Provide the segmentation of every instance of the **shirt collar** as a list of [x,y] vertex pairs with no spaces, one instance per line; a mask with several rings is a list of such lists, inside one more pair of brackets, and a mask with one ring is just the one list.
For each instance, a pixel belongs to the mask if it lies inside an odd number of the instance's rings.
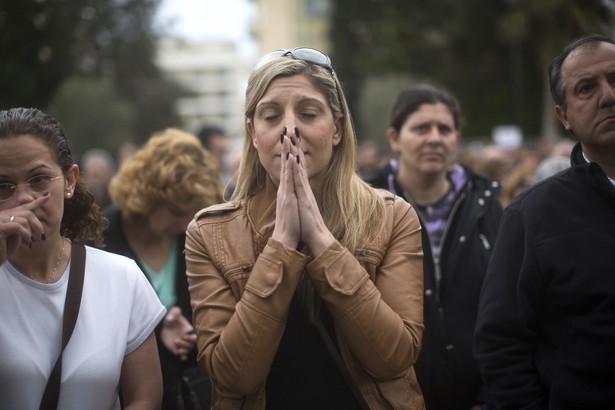
[[[584,159],[587,163],[590,163],[591,161],[586,155],[584,151],[583,150],[581,151]],[[612,178],[608,176],[607,177],[612,185],[615,187],[615,179]]]

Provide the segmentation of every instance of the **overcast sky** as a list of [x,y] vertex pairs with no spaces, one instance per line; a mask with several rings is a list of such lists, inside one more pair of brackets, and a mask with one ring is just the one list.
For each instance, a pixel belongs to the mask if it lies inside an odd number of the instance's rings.
[[162,0],[156,20],[158,25],[165,28],[166,32],[192,40],[203,40],[228,39],[236,41],[242,50],[253,47],[248,33],[250,21],[255,15],[255,4],[247,0]]

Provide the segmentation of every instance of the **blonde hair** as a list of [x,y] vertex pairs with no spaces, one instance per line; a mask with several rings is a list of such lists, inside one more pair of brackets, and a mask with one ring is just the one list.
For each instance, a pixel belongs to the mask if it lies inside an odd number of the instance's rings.
[[161,132],[153,134],[144,146],[132,155],[122,166],[119,171],[111,180],[109,190],[112,201],[122,209],[126,214],[135,216],[146,215],[162,202],[169,204],[185,213],[195,213],[200,209],[223,201],[223,185],[216,159],[204,148],[195,136],[177,129],[169,128]]
[[381,230],[385,217],[385,204],[383,198],[363,181],[355,172],[356,162],[356,138],[350,113],[341,86],[334,72],[317,65],[287,57],[281,57],[268,62],[251,74],[246,92],[245,109],[246,124],[242,157],[238,173],[238,179],[232,199],[237,200],[245,199],[264,188],[267,174],[258,157],[258,153],[254,147],[247,126],[247,120],[252,121],[257,104],[266,92],[271,82],[278,78],[301,75],[308,79],[314,87],[326,97],[335,120],[342,118],[343,126],[341,141],[333,150],[332,157],[328,167],[321,198],[317,198],[323,219],[329,229],[348,250],[354,251],[362,241],[376,236]]

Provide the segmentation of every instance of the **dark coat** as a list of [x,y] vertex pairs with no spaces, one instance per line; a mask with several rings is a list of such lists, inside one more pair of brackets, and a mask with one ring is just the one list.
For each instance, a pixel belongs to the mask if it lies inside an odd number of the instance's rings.
[[599,166],[585,161],[578,143],[571,156],[572,167],[538,184],[516,198],[506,209],[482,292],[474,346],[483,377],[502,409],[615,409],[615,189]]
[[[424,270],[424,317],[425,329],[423,335],[422,349],[415,367],[419,384],[422,390],[428,410],[467,410],[478,402],[490,400],[483,388],[478,367],[473,355],[472,342],[480,291],[503,210],[498,200],[499,184],[475,173],[464,167],[467,180],[459,190],[441,245],[440,262],[433,260],[429,238],[423,228]],[[387,189],[398,195],[403,192],[391,172],[387,175],[380,173],[377,179],[371,182],[373,186]],[[440,269],[442,277],[439,290],[436,289],[435,270]]]
[[[163,409],[176,408],[175,399],[178,383],[183,373],[189,374],[191,379],[205,380],[207,391],[203,392],[201,400],[208,407],[208,401],[211,394],[208,377],[196,364],[196,349],[192,350],[186,362],[182,362],[175,354],[167,349],[160,339],[160,333],[162,326],[162,321],[156,329],[156,337],[161,365],[164,386]],[[134,260],[144,273],[145,271],[143,265],[131,248],[123,231],[120,208],[112,205],[104,209],[104,215],[109,221],[109,226],[104,232],[105,250],[114,253],[126,256]],[[184,253],[185,234],[178,239],[177,250],[177,263],[175,271],[175,288],[176,304],[181,310],[183,315],[192,323],[192,312],[186,274],[186,265]]]

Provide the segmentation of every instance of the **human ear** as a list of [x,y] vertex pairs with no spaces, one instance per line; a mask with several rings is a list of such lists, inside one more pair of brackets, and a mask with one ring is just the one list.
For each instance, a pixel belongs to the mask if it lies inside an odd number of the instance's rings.
[[335,131],[334,133],[332,143],[333,141],[333,146],[337,146],[341,140],[342,138],[344,128],[343,115],[341,115],[335,122]]
[[79,174],[79,168],[77,164],[73,164],[68,170],[66,174],[66,179],[65,196],[69,199],[74,193],[75,188]]
[[251,137],[253,146],[257,149],[258,149],[258,140],[256,137],[255,128],[254,130],[254,125],[250,119],[246,119],[246,128]]
[[396,130],[392,127],[388,127],[387,130],[387,139],[390,147],[393,152],[399,152],[399,148],[398,139],[399,136]]
[[567,116],[566,112],[563,108],[562,106],[558,105],[555,106],[555,111],[557,116],[560,121],[564,126],[566,130],[570,131],[570,125]]

